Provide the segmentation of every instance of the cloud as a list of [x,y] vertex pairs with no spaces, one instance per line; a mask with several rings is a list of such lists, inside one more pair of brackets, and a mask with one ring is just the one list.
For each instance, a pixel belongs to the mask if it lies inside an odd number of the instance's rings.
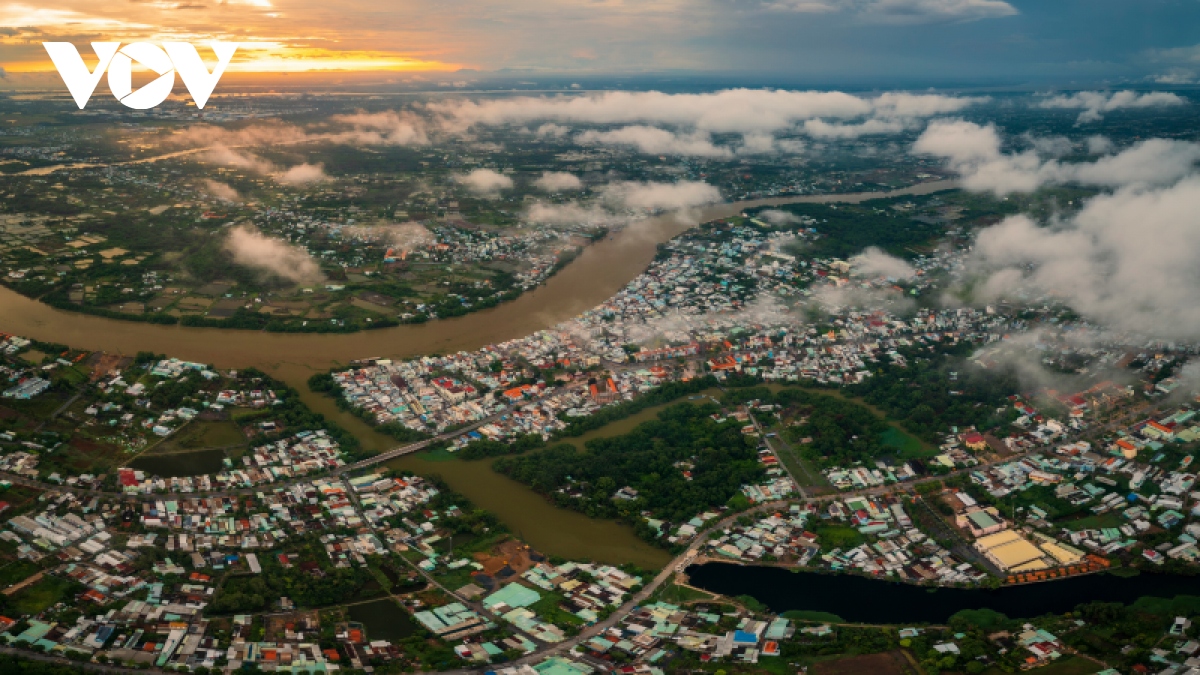
[[720,191],[716,187],[700,181],[682,181],[674,183],[646,182],[621,182],[608,185],[600,189],[601,197],[607,202],[622,207],[651,211],[687,209],[721,201]]
[[758,217],[765,220],[770,224],[779,226],[799,223],[801,220],[798,216],[790,212],[777,209],[768,209],[759,213]]
[[850,11],[865,21],[906,24],[954,21],[958,22],[1012,16],[1019,13],[1017,9],[1004,0],[770,0],[764,4],[771,10],[811,14],[826,14]]
[[318,264],[304,249],[275,238],[267,236],[249,226],[242,225],[230,229],[224,248],[230,253],[237,264],[255,268],[302,285],[320,284],[324,279]]
[[1001,151],[1002,138],[994,125],[983,126],[961,120],[940,120],[931,123],[914,144],[913,152],[943,157],[949,168],[960,174],[963,187],[973,191],[989,191],[1001,196],[1016,192],[1030,192],[1044,185],[1075,184],[1103,187],[1117,187],[1129,185],[1163,185],[1171,183],[1189,174],[1200,159],[1200,144],[1172,140],[1152,139],[1140,142],[1117,154],[1104,156],[1093,162],[1066,163],[1041,158],[1036,150],[1006,154]]
[[630,215],[614,213],[598,205],[582,205],[577,203],[559,204],[535,203],[526,210],[525,219],[529,222],[561,227],[568,226],[600,227],[604,228],[617,227],[627,224],[633,219]]
[[275,164],[258,156],[222,145],[216,145],[205,152],[203,156],[206,161],[225,166],[238,168],[262,175],[271,175],[279,169]]
[[1193,70],[1182,68],[1174,68],[1169,71],[1152,76],[1149,79],[1155,83],[1167,85],[1184,85],[1197,83],[1197,73]]
[[278,183],[288,185],[305,185],[329,179],[321,164],[304,163],[287,168],[280,167],[272,162],[251,153],[221,145],[216,145],[202,154],[203,159],[209,162],[225,166],[238,168],[273,178]]
[[323,181],[328,180],[328,176],[324,172],[322,164],[314,164],[304,163],[288,168],[274,177],[278,182],[289,185],[306,185]]
[[1106,137],[1101,135],[1094,135],[1088,137],[1085,141],[1088,153],[1095,155],[1099,155],[1108,154],[1114,151],[1115,147],[1114,143]]
[[1075,216],[1043,226],[1024,215],[1013,216],[977,234],[971,267],[982,271],[975,298],[982,302],[1024,293],[1046,294],[1058,299],[1090,319],[1113,328],[1163,339],[1200,339],[1200,277],[1200,228],[1195,227],[1195,214],[1200,208],[1200,176],[1191,176],[1167,188],[1128,187],[1089,199]]
[[582,181],[575,175],[567,172],[555,172],[545,171],[542,176],[533,183],[539,189],[550,193],[582,189],[583,185]]
[[861,123],[849,124],[830,123],[820,119],[806,120],[802,127],[804,133],[815,138],[828,139],[849,139],[867,135],[898,133],[904,131],[912,124],[902,119],[869,119]]
[[1030,132],[1026,132],[1020,136],[1026,142],[1030,144],[1039,155],[1053,157],[1061,157],[1073,153],[1075,149],[1075,143],[1070,139],[1064,136],[1048,136],[1044,137],[1036,136]]
[[679,134],[660,128],[641,125],[635,125],[609,131],[586,131],[576,136],[576,142],[586,146],[600,144],[607,145],[630,146],[644,154],[690,156],[727,159],[733,157],[733,153],[729,148],[715,146],[707,132],[698,131],[687,134]]
[[339,134],[334,137],[338,140],[367,145],[426,145],[430,142],[425,129],[425,121],[414,114],[391,111],[368,113],[360,111],[354,114],[336,115],[331,118],[334,122],[352,126],[354,131],[344,134]]
[[212,196],[217,199],[228,202],[240,202],[241,198],[235,189],[227,184],[210,179],[204,179],[204,189]]
[[394,223],[381,222],[371,225],[359,225],[342,229],[343,236],[369,241],[384,241],[397,251],[406,254],[415,250],[427,247],[436,243],[436,236],[420,223],[416,222]]
[[1086,390],[1098,381],[1105,380],[1121,384],[1131,383],[1134,378],[1128,370],[1118,370],[1110,366],[1087,364],[1087,374],[1066,373],[1048,369],[1042,360],[1064,353],[1091,349],[1103,344],[1109,339],[1105,334],[1089,330],[1076,328],[1070,331],[1054,332],[1042,329],[1006,335],[1000,340],[981,347],[968,359],[972,364],[994,372],[1008,372],[1016,377],[1024,391],[1036,391],[1044,388],[1069,393]]
[[559,124],[620,125],[653,125],[713,133],[771,133],[785,131],[806,120],[821,118],[845,120],[875,116],[888,118],[917,117],[958,112],[985,99],[925,94],[891,93],[869,98],[835,91],[801,91],[739,88],[706,93],[672,94],[654,91],[615,91],[596,94],[441,101],[429,103],[427,109],[436,116],[441,127],[449,131],[462,132],[474,126],[495,126],[541,122]]
[[597,203],[583,204],[576,202],[561,204],[535,203],[526,210],[525,219],[530,222],[557,226],[616,227],[624,226],[650,212],[673,211],[685,214],[689,209],[720,201],[721,197],[718,189],[706,183],[691,181],[683,181],[676,183],[638,182],[618,182],[598,188],[599,199]]
[[876,247],[872,246],[850,259],[853,273],[862,276],[872,278],[883,277],[900,280],[912,278],[916,275],[916,270],[907,262],[891,255]]
[[534,133],[539,137],[544,138],[550,138],[561,139],[571,132],[569,127],[553,123],[547,123],[539,126]]
[[288,145],[324,139],[324,136],[316,136],[293,124],[279,123],[270,125],[256,124],[236,129],[230,129],[220,126],[205,124],[187,126],[166,138],[166,143],[198,147],[216,147],[223,146],[230,148]]
[[813,292],[812,299],[819,308],[830,314],[839,314],[846,310],[886,310],[894,314],[907,314],[915,308],[915,301],[895,288],[884,288],[849,286],[838,287],[830,285],[822,285]]
[[1078,124],[1099,121],[1104,113],[1124,109],[1176,106],[1185,104],[1186,100],[1171,92],[1153,92],[1141,94],[1128,90],[1110,93],[1091,91],[1082,91],[1074,94],[1054,96],[1040,101],[1037,106],[1048,109],[1078,109],[1082,110],[1077,119]]
[[514,183],[512,178],[490,169],[479,168],[464,174],[460,174],[455,177],[456,181],[463,185],[476,194],[487,196],[496,196],[501,190],[513,188]]

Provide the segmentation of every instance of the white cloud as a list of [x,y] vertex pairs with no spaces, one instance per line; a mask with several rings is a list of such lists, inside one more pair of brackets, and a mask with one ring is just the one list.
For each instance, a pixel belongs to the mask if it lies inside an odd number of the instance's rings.
[[354,114],[336,115],[331,118],[335,122],[352,126],[354,131],[335,135],[333,140],[366,145],[427,145],[429,141],[425,128],[425,122],[414,114],[387,111],[374,113],[359,112]]
[[800,217],[790,212],[778,209],[768,209],[759,213],[758,217],[765,220],[772,225],[784,225],[793,224],[801,222]]
[[916,275],[916,270],[907,262],[891,255],[876,247],[872,246],[867,248],[861,253],[853,257],[849,261],[853,267],[853,273],[870,278],[883,277],[900,280],[912,278]]
[[270,175],[277,171],[277,167],[271,162],[250,153],[231,148],[223,145],[216,145],[205,152],[203,156],[206,161],[225,166],[243,169],[262,175]]
[[639,182],[623,182],[607,185],[600,190],[602,197],[606,202],[622,207],[652,211],[686,209],[721,201],[721,195],[716,187],[700,181],[682,181],[675,183]]
[[570,128],[562,125],[551,123],[546,123],[539,126],[534,133],[538,136],[544,138],[552,138],[561,139],[570,133]]
[[913,152],[945,158],[949,168],[961,175],[963,187],[975,191],[989,191],[1001,196],[1015,192],[1029,192],[1050,184],[1077,184],[1105,187],[1117,187],[1131,185],[1163,185],[1172,183],[1189,174],[1200,159],[1200,144],[1172,140],[1152,139],[1140,142],[1117,154],[1104,156],[1093,162],[1068,163],[1042,159],[1036,150],[1006,154],[1001,151],[1001,137],[994,125],[983,126],[960,120],[943,120],[931,123],[914,144]]
[[769,9],[801,13],[822,14],[841,12],[853,12],[865,20],[889,23],[923,23],[943,21],[965,21],[1012,16],[1019,13],[1015,7],[1003,0],[771,0],[765,4]]
[[1114,151],[1115,145],[1111,140],[1104,136],[1100,135],[1094,135],[1088,137],[1085,142],[1089,154],[1099,155],[1108,154]]
[[325,280],[318,264],[304,249],[275,238],[267,236],[250,226],[237,226],[230,230],[224,248],[230,253],[237,264],[259,269],[300,284],[315,284]]
[[1025,291],[1054,295],[1084,315],[1117,329],[1168,339],[1194,339],[1200,337],[1200,305],[1194,300],[1200,293],[1200,228],[1195,227],[1195,215],[1200,209],[1200,176],[1191,176],[1167,188],[1129,187],[1090,199],[1074,217],[1042,227],[1026,216],[1013,216],[979,234],[975,245],[973,266],[985,271],[985,283],[981,285],[981,301]]
[[467,173],[456,176],[458,182],[477,194],[487,196],[493,196],[505,189],[511,189],[515,183],[510,177],[490,169],[479,168]]
[[578,225],[593,227],[617,227],[625,225],[649,213],[662,211],[675,212],[683,215],[693,208],[720,201],[721,197],[718,189],[706,183],[693,181],[683,181],[676,183],[638,182],[624,182],[614,183],[598,188],[599,199],[597,203],[583,204],[576,202],[561,204],[536,203],[530,206],[524,217],[530,222],[561,226]]
[[312,164],[304,163],[287,168],[281,167],[270,161],[248,152],[218,144],[201,155],[205,161],[231,167],[243,169],[254,173],[273,178],[278,183],[289,185],[305,185],[329,179],[321,164]]
[[535,181],[535,186],[543,191],[552,193],[573,190],[579,190],[583,188],[583,183],[578,177],[573,174],[565,172],[554,172],[546,171],[540,178]]
[[1128,90],[1109,93],[1094,91],[1084,91],[1069,95],[1060,95],[1041,100],[1038,104],[1040,108],[1055,109],[1078,109],[1082,110],[1077,119],[1077,124],[1099,121],[1104,113],[1122,109],[1130,109],[1184,105],[1186,100],[1170,92],[1152,92],[1141,94]]
[[558,226],[570,226],[581,225],[587,227],[617,227],[628,223],[632,219],[626,214],[620,214],[614,213],[598,205],[582,205],[577,203],[559,204],[535,203],[530,206],[526,212],[525,218],[528,222]]
[[679,134],[660,128],[641,125],[635,125],[608,131],[589,130],[577,135],[575,140],[582,145],[606,145],[631,146],[643,154],[689,156],[727,159],[733,157],[731,149],[714,145],[708,133],[699,131],[686,134]]
[[621,91],[592,94],[432,102],[426,107],[438,117],[441,127],[451,131],[463,131],[475,125],[493,126],[539,122],[560,124],[546,131],[560,136],[561,124],[622,125],[656,125],[713,133],[754,133],[781,132],[810,119],[850,120],[868,117],[893,118],[917,118],[960,111],[985,99],[925,94],[889,93],[873,98],[833,91],[798,91],[742,88],[706,93],[671,94],[653,91],[645,92]]
[[860,123],[844,124],[830,123],[821,119],[805,120],[802,128],[804,133],[815,138],[828,139],[844,139],[857,138],[865,135],[886,134],[902,132],[911,126],[911,122],[901,119],[869,119]]
[[1026,142],[1041,156],[1060,157],[1071,154],[1075,149],[1075,143],[1070,139],[1064,136],[1036,136],[1029,132],[1026,132],[1020,136]]
[[241,198],[235,189],[225,183],[209,179],[204,179],[204,190],[213,197],[222,201],[231,202],[240,202]]
[[328,180],[328,176],[324,172],[322,164],[315,164],[303,163],[289,168],[275,176],[276,180],[281,183],[289,185],[306,185],[323,181]]

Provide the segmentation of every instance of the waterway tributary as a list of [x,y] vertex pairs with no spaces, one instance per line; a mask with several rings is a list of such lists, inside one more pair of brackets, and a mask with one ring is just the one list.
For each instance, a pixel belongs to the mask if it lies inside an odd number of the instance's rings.
[[[292,334],[159,325],[110,319],[58,310],[0,286],[0,331],[89,350],[128,354],[150,351],[227,368],[258,367],[296,388],[307,405],[342,425],[372,451],[396,446],[395,441],[374,431],[358,417],[338,409],[330,398],[310,392],[305,383],[310,376],[364,357],[404,358],[424,354],[469,350],[529,334],[561,322],[608,299],[649,266],[658,246],[700,222],[729,217],[751,207],[795,203],[855,203],[882,197],[927,194],[955,188],[953,181],[935,181],[889,192],[817,195],[717,204],[699,209],[686,219],[673,215],[651,216],[586,248],[572,263],[539,287],[506,304],[457,318],[349,334]],[[495,512],[509,527],[545,553],[654,566],[665,563],[667,555],[636,538],[630,529],[609,521],[591,520],[576,512],[557,508],[520,484],[492,472],[489,462],[435,461],[419,455],[399,459],[392,465],[420,473],[439,473],[449,485],[480,506]],[[615,430],[630,428],[645,417],[640,416],[610,425]]]

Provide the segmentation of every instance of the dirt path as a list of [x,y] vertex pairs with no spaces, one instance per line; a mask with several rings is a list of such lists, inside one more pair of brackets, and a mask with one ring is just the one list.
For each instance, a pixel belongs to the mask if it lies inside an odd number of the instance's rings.
[[37,582],[43,578],[45,572],[38,572],[0,592],[5,596],[10,596],[26,587],[31,585]]

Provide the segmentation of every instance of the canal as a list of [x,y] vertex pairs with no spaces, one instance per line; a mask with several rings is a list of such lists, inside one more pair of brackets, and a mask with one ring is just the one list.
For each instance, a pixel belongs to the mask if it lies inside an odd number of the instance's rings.
[[708,563],[687,568],[690,582],[695,587],[730,597],[751,596],[777,613],[798,610],[832,613],[848,622],[876,624],[943,623],[960,610],[990,609],[1016,619],[1072,611],[1077,605],[1092,602],[1131,603],[1144,596],[1172,598],[1178,595],[1200,595],[1200,578],[1143,573],[1137,576],[1120,578],[1107,574],[1093,574],[1034,584],[987,589],[929,588],[847,574],[836,575],[791,570],[778,567],[743,566],[729,563]]

